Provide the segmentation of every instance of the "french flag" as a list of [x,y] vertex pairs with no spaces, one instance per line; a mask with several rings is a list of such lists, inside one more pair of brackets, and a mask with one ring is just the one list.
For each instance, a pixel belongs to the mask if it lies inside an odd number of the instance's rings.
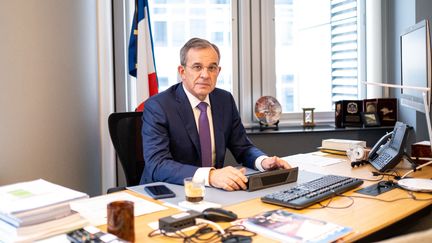
[[144,101],[149,97],[158,93],[158,84],[154,59],[153,42],[152,38],[148,2],[147,0],[135,0],[135,10],[129,44],[129,74],[137,78],[137,95],[142,98],[143,102],[136,109],[136,111],[142,111],[144,106]]

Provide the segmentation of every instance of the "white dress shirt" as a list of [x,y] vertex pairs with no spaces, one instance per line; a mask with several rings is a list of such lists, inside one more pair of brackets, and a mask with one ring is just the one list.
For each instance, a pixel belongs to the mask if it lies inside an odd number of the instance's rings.
[[[212,163],[214,166],[216,154],[215,149],[214,135],[213,122],[211,110],[211,105],[208,95],[204,101],[208,104],[207,109],[207,113],[209,121],[210,133],[211,137],[212,159]],[[198,122],[200,111],[196,106],[202,101],[197,98],[193,95],[182,85],[182,86],[191,105],[195,119],[197,130],[198,128]],[[194,175],[194,179],[199,180],[204,180],[206,186],[210,186],[209,181],[209,176],[210,170],[215,169],[214,167],[201,167],[196,171]],[[261,164],[264,159],[269,156],[259,156],[255,161],[255,167],[260,171],[264,171],[264,170]]]

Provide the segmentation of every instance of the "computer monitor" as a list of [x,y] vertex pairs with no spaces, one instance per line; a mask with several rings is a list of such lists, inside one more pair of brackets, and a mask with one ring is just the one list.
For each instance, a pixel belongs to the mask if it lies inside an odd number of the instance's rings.
[[[401,86],[412,87],[431,88],[431,54],[430,33],[429,20],[424,20],[406,29],[400,36],[401,69]],[[401,88],[401,105],[404,106],[409,107],[421,112],[425,112],[423,101],[423,91],[410,88]],[[427,101],[429,105],[431,101],[431,92],[427,92]]]

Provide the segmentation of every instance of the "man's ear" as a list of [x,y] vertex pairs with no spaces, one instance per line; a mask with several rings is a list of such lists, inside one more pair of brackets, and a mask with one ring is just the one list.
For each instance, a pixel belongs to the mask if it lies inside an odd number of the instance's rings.
[[184,66],[180,65],[178,67],[178,76],[180,80],[178,81],[183,81],[185,79],[184,76],[185,69]]

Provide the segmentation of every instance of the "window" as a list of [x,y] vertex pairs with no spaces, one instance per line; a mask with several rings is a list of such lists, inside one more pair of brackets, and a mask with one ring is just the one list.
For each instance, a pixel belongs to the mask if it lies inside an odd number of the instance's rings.
[[172,25],[172,45],[177,46],[181,46],[187,41],[184,35],[186,29],[185,26],[185,22],[183,21],[176,21],[171,23]]
[[160,46],[167,46],[167,23],[163,21],[157,21],[156,23],[155,21],[152,29],[153,35],[153,40],[155,45]]
[[[187,40],[193,37],[199,37],[207,39],[212,42],[217,43],[221,53],[221,63],[222,69],[217,86],[232,92],[232,67],[233,53],[230,39],[232,26],[231,17],[231,1],[202,1],[190,0],[178,1],[167,0],[165,1],[150,1],[150,16],[154,40],[154,52],[158,77],[164,77],[163,82],[159,81],[159,90],[162,91],[174,84],[178,82],[177,73],[177,67],[180,63],[179,50]],[[162,31],[166,31],[164,36],[158,36]]]
[[[343,99],[361,99],[359,88],[359,73],[361,69],[360,51],[365,49],[359,45],[361,16],[363,16],[362,0],[252,0],[248,1],[230,0],[149,0],[154,42],[154,51],[159,81],[160,92],[178,82],[177,69],[179,62],[179,51],[184,42],[193,37],[205,38],[218,45],[221,52],[221,70],[217,87],[230,91],[236,100],[245,126],[249,127],[257,124],[253,111],[256,99],[264,95],[271,95],[277,98],[282,106],[283,114],[280,125],[293,123],[299,125],[302,119],[302,108],[311,107],[315,108],[315,120],[332,122],[334,118],[334,102]],[[132,15],[134,4],[129,0],[126,9],[127,14]],[[134,81],[130,79],[131,87]]]
[[276,0],[274,4],[275,14],[275,56],[276,88],[275,95],[280,102],[284,113],[297,113],[306,107],[314,107],[317,112],[328,112],[333,110],[335,101],[343,99],[357,99],[359,82],[358,77],[358,39],[357,28],[358,19],[357,11],[358,5],[356,0]]
[[212,39],[213,39],[215,44],[218,45],[223,44],[224,37],[224,33],[222,32],[213,32],[212,35]]

